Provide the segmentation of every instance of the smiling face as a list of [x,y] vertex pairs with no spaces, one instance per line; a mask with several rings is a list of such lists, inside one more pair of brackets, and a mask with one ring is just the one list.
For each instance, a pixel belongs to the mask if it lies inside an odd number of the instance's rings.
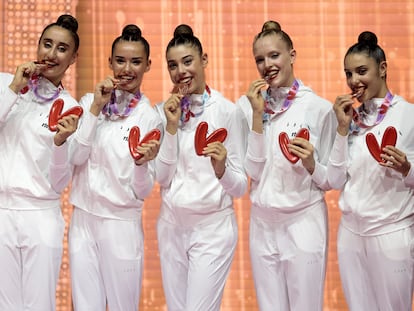
[[271,34],[257,39],[253,47],[253,52],[257,69],[261,77],[266,80],[270,87],[281,87],[290,86],[294,83],[293,65],[296,55],[296,51],[293,49],[289,49],[287,44],[283,41],[281,36],[277,34]]
[[172,47],[167,51],[166,56],[168,69],[172,83],[181,89],[184,88],[187,90],[187,94],[202,94],[204,91],[206,86],[205,77],[205,71],[208,61],[207,54],[200,55],[199,51],[194,47],[188,44],[184,44]]
[[114,78],[120,80],[120,84],[118,85],[118,89],[134,93],[139,91],[143,79],[144,73],[150,70],[151,62],[148,58],[143,44],[141,42],[133,41],[128,41],[120,40],[115,46],[112,56],[109,60],[109,66],[113,71]]
[[37,60],[42,63],[46,63],[47,67],[42,71],[42,75],[49,80],[55,85],[59,85],[68,67],[76,61],[77,53],[75,50],[75,43],[70,31],[59,26],[52,26],[45,31],[39,41],[37,52]]
[[385,60],[378,64],[373,57],[368,57],[366,53],[351,53],[346,56],[344,62],[344,69],[348,86],[360,103],[373,98],[384,98],[387,92],[387,88],[385,79],[387,67]]

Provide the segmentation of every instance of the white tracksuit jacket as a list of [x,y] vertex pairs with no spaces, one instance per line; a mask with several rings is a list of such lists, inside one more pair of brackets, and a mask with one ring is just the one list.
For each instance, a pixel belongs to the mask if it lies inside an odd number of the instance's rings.
[[[190,119],[183,128],[179,128],[176,135],[171,135],[166,132],[158,155],[156,159],[156,177],[161,186],[162,199],[160,217],[170,223],[191,226],[217,219],[233,213],[233,206],[232,197],[241,197],[247,189],[247,179],[243,167],[243,159],[245,151],[245,129],[243,129],[242,114],[237,110],[235,105],[215,90],[211,89],[211,95],[205,104],[203,113],[199,116]],[[203,121],[208,123],[208,135],[218,128],[226,128],[228,132],[224,145],[227,150],[227,160],[225,173],[220,180],[216,178],[209,157],[197,156],[194,147],[194,138],[197,125]],[[156,108],[162,117],[165,125],[166,121],[163,109],[163,104],[158,104]],[[191,110],[197,114],[202,108],[193,106]]]
[[[394,126],[398,134],[396,147],[405,153],[409,161],[414,165],[414,105],[407,103],[402,97],[395,95],[383,121],[369,129],[363,130],[357,135],[342,136],[337,134],[332,152],[328,173],[329,182],[334,188],[343,189],[339,201],[339,205],[342,212],[341,224],[354,233],[362,235],[378,235],[394,231],[411,226],[414,222],[414,199],[413,195],[414,181],[414,166],[405,178],[399,173],[390,168],[385,168],[379,165],[371,155],[367,147],[365,139],[366,134],[370,132],[374,134],[380,146],[385,129],[389,126]],[[383,99],[376,99],[366,103],[367,110],[374,112],[368,116],[367,124],[373,124],[377,117],[377,106],[382,104]]]
[[149,100],[143,95],[137,106],[127,118],[111,121],[107,121],[102,113],[97,117],[89,112],[93,99],[94,94],[88,93],[79,101],[84,110],[84,117],[72,141],[70,155],[71,163],[75,165],[72,184],[71,203],[77,207],[97,216],[116,219],[135,220],[140,215],[144,199],[152,190],[154,182],[154,175],[153,160],[140,166],[135,165],[128,148],[128,138],[130,129],[134,126],[140,127],[140,140],[144,137],[146,133],[155,128],[162,130],[161,120],[150,104]]
[[[246,170],[251,179],[251,191],[250,196],[252,204],[252,208],[261,213],[272,215],[277,219],[282,220],[295,214],[299,214],[323,199],[325,190],[329,189],[327,182],[326,167],[336,128],[336,119],[330,102],[318,96],[308,87],[299,80],[300,86],[292,105],[288,110],[275,117],[276,119],[265,123],[263,136],[251,130],[248,137],[248,147],[245,162]],[[303,166],[300,159],[295,165],[286,159],[280,148],[278,139],[280,132],[286,132],[290,139],[294,137],[300,128],[307,128],[310,133],[310,142],[314,147],[314,155],[316,166],[313,175],[309,174]],[[247,96],[242,96],[236,103],[243,110],[250,129],[252,128],[252,109]],[[276,90],[276,97],[280,98],[277,102],[282,105],[290,88],[284,87]]]
[[[10,74],[2,73],[0,77],[0,97],[2,102],[0,106],[0,208],[19,210],[32,209],[46,209],[60,206],[60,193],[62,189],[52,188],[50,175],[55,175],[55,179],[62,179],[59,173],[67,174],[67,170],[60,168],[60,155],[65,155],[68,147],[66,143],[58,148],[54,146],[53,139],[55,133],[50,131],[48,127],[48,116],[53,101],[43,103],[39,102],[31,90],[24,94],[17,95],[8,87],[14,77]],[[57,89],[49,80],[41,79],[39,86],[39,92],[46,97],[53,95]],[[64,100],[64,111],[79,104],[66,90],[62,90],[58,97]],[[56,157],[52,158],[52,148],[60,149],[54,153]]]

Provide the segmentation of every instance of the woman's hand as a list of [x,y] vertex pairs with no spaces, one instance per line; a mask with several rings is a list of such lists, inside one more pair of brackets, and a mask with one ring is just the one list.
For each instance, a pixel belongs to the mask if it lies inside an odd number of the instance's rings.
[[387,145],[382,151],[381,157],[386,162],[380,162],[380,165],[391,168],[398,172],[402,174],[402,176],[406,177],[411,167],[411,163],[408,160],[405,153],[393,146]]
[[291,140],[290,144],[287,145],[291,153],[299,157],[300,158],[305,169],[312,175],[314,171],[315,167],[315,161],[313,156],[314,150],[314,148],[312,144],[307,140],[303,138],[299,137],[295,137],[295,138]]
[[178,127],[181,116],[181,108],[180,103],[183,96],[177,93],[173,93],[170,97],[164,104],[164,112],[167,120],[166,131],[173,135],[177,132]]
[[9,86],[9,88],[17,94],[18,93],[26,86],[33,75],[38,74],[48,65],[45,64],[36,62],[32,61],[33,62],[29,62],[19,65],[16,70],[13,80]]
[[255,132],[259,133],[263,133],[263,114],[265,106],[265,102],[261,92],[262,89],[268,85],[264,79],[259,79],[252,82],[249,87],[248,91],[246,95],[251,105],[253,112],[252,128]]
[[134,161],[136,165],[141,165],[145,163],[154,159],[157,155],[159,151],[160,147],[160,142],[157,140],[150,140],[149,142],[141,144],[137,148],[138,153],[142,154],[142,157],[138,160]]
[[105,105],[110,102],[112,92],[116,87],[116,86],[119,81],[115,79],[112,77],[107,77],[106,79],[98,83],[95,88],[94,95],[94,99],[90,109],[90,112],[96,116],[98,116],[102,110]]
[[250,102],[253,112],[259,114],[261,119],[264,111],[264,105],[265,107],[264,99],[261,93],[261,91],[267,84],[265,80],[264,79],[260,79],[252,82],[249,87],[248,91],[246,95]]
[[352,106],[354,102],[352,95],[347,94],[343,95],[337,97],[334,104],[333,109],[336,115],[338,122],[337,132],[341,135],[344,136],[348,135],[349,130],[350,126],[353,116],[353,108]]
[[59,146],[63,144],[67,139],[70,136],[76,131],[78,124],[79,117],[77,115],[71,114],[71,115],[64,117],[63,118],[59,120],[57,127],[57,131],[54,137],[54,141],[55,145]]
[[224,175],[227,155],[227,151],[222,142],[212,142],[207,145],[203,150],[203,155],[206,156],[210,157],[211,161],[216,177],[219,179]]

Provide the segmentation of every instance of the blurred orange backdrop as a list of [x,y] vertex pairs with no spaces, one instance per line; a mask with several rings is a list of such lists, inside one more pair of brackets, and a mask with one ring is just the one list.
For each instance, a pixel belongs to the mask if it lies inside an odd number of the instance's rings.
[[[413,102],[414,97],[410,89],[414,76],[414,36],[414,1],[398,1],[392,0],[370,1],[345,0],[323,1],[213,0],[209,1],[197,0],[125,0],[121,1],[99,0],[56,0],[52,2],[41,0],[0,0],[0,70],[13,73],[18,64],[35,58],[37,42],[43,27],[57,18],[61,13],[70,13],[78,19],[81,42],[79,60],[69,70],[63,83],[78,100],[84,93],[93,91],[94,84],[110,74],[108,60],[113,39],[119,35],[124,25],[134,23],[138,25],[151,46],[152,69],[145,76],[142,90],[155,104],[167,98],[172,85],[164,62],[165,48],[177,24],[184,23],[191,25],[209,56],[207,75],[209,84],[234,101],[246,91],[250,81],[258,77],[252,55],[252,41],[255,34],[259,32],[264,21],[271,19],[276,20],[291,37],[297,52],[295,67],[296,76],[322,96],[333,102],[338,94],[348,92],[345,82],[342,64],[343,56],[347,48],[356,41],[360,31],[370,30],[376,33],[388,59],[388,83],[392,91]],[[239,241],[236,255],[224,295],[222,310],[257,310],[248,251],[249,201],[247,193],[243,198],[236,200],[235,205],[239,227]],[[143,220],[145,236],[145,262],[140,310],[166,310],[161,281],[155,226],[160,204],[159,189],[157,185],[144,205]],[[337,205],[338,192],[332,191],[326,195],[329,206],[329,251],[325,298],[325,310],[346,310],[338,273],[336,253],[336,232],[340,215]],[[57,296],[57,311],[71,311],[69,264],[67,253],[67,238]],[[72,206],[68,201],[70,187],[62,194],[62,207],[67,224],[70,220]]]

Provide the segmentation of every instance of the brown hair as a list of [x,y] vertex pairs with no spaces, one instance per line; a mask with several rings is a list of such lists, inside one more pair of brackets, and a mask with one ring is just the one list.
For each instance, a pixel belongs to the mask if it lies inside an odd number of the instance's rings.
[[203,50],[202,45],[199,39],[195,36],[194,35],[191,27],[185,24],[181,24],[175,28],[174,35],[173,37],[168,44],[166,49],[166,53],[168,52],[170,48],[175,47],[181,45],[189,45],[196,48],[196,50],[198,50],[200,57],[203,53]]
[[267,21],[263,24],[261,32],[256,35],[253,42],[253,47],[254,45],[258,39],[265,37],[269,35],[273,35],[275,34],[280,36],[283,41],[287,44],[288,49],[293,49],[293,43],[289,35],[281,29],[281,27],[279,23],[275,21],[271,20]]
[[57,20],[57,21],[46,26],[43,30],[41,35],[39,39],[39,45],[45,32],[50,28],[54,26],[62,27],[70,32],[73,39],[75,43],[75,52],[77,52],[79,47],[80,41],[79,37],[77,33],[78,27],[78,23],[76,19],[72,16],[68,14],[62,14]]

